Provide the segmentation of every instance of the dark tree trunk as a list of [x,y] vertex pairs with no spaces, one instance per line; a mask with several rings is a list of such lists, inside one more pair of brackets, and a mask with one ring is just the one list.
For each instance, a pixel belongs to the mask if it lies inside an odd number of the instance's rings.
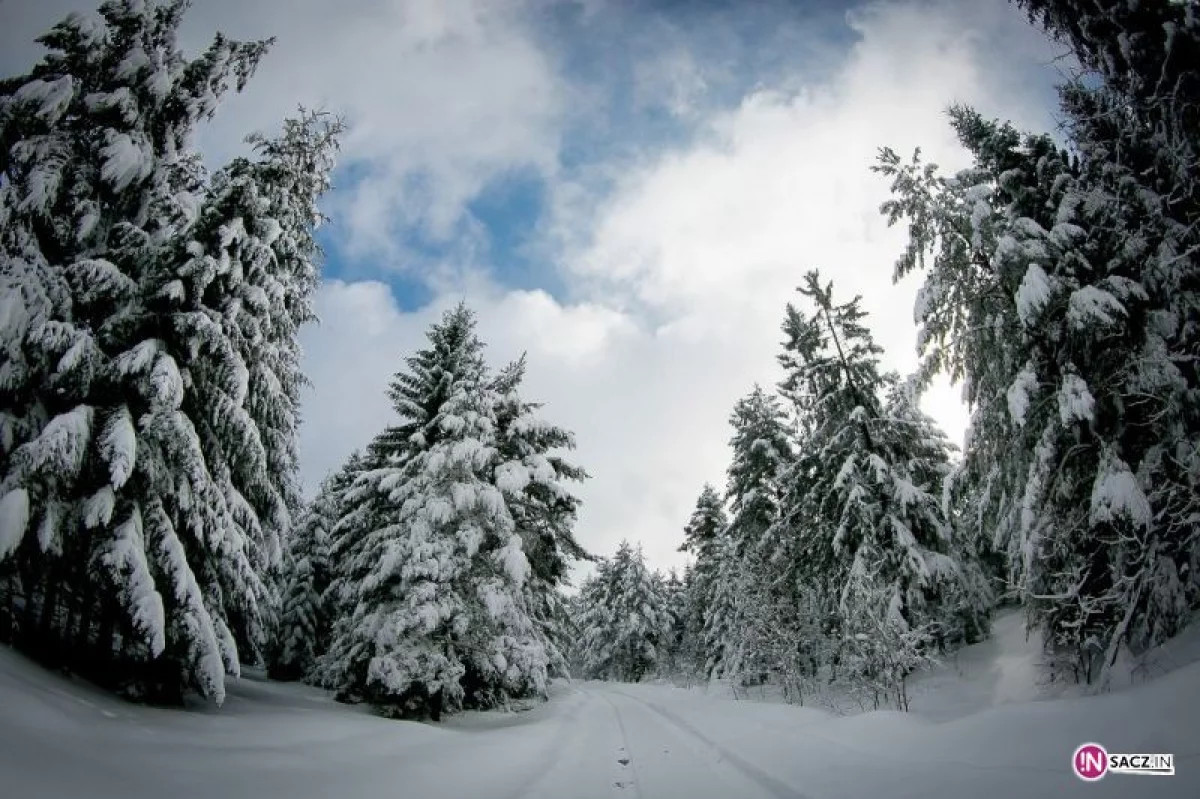
[[440,722],[443,708],[443,693],[442,689],[438,689],[430,698],[429,707],[430,705],[430,719],[435,722]]

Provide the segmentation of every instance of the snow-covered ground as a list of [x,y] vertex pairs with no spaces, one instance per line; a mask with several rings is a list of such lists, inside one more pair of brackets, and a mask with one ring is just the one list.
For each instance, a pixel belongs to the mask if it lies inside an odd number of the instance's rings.
[[[1197,634],[1180,640],[1156,677],[1098,696],[1036,701],[1032,652],[1002,618],[995,638],[916,681],[915,713],[878,712],[840,718],[825,710],[757,701],[734,701],[729,694],[643,684],[558,683],[551,702],[520,713],[466,714],[438,726],[382,720],[304,686],[273,684],[252,673],[233,684],[223,709],[166,710],[131,705],[46,671],[0,647],[0,796],[27,799],[46,797],[220,799],[403,797],[512,799],[618,797],[663,798],[850,797],[1200,797],[1200,664],[1192,657]],[[1174,777],[1107,776],[1098,783],[1082,783],[1070,773],[1071,752],[1085,741],[1096,741],[1117,752],[1171,752],[1176,756]]]

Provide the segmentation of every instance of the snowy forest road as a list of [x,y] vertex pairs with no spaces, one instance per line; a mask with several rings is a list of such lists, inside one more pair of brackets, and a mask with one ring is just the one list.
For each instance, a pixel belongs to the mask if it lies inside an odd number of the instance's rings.
[[548,799],[569,796],[585,799],[619,796],[641,799],[678,796],[699,799],[737,797],[747,799],[809,799],[800,793],[720,747],[685,722],[657,706],[610,685],[588,683],[567,687],[569,694],[558,701],[572,707],[568,715],[554,716],[555,738],[559,748],[551,760],[553,768],[511,799]]
[[[1052,797],[1200,797],[1200,756],[1194,714],[1200,662],[1134,690],[1084,700],[1013,705],[941,724],[910,714],[879,712],[841,719],[815,709],[750,701],[733,701],[719,687],[707,694],[657,684],[555,683],[551,701],[520,713],[466,713],[435,725],[391,721],[373,716],[365,708],[340,705],[317,689],[268,681],[253,672],[232,683],[223,708],[204,706],[185,711],[133,705],[47,671],[0,646],[0,796],[24,799],[77,796],[93,799],[375,799],[848,799],[885,796],[889,799]],[[1175,778],[1112,777],[1093,784],[1080,782],[1070,772],[1070,752],[1083,740],[1102,740],[1114,751],[1176,751]]]

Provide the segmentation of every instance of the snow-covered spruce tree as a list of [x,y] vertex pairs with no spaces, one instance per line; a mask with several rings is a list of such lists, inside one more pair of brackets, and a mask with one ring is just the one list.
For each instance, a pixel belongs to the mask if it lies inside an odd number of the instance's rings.
[[[667,677],[671,676],[672,648],[674,634],[678,621],[675,612],[676,601],[672,593],[673,588],[670,584],[670,574],[657,569],[651,571],[647,570],[649,575],[648,588],[645,592],[640,613],[645,616],[648,623],[652,622],[656,635],[654,659],[653,667],[648,673],[658,677]],[[639,544],[638,553],[642,552]]]
[[944,550],[955,568],[954,578],[942,585],[940,618],[931,632],[940,650],[977,643],[989,634],[991,610],[996,603],[996,595],[986,576],[976,538],[963,532],[956,524],[959,514],[946,495],[957,471],[948,456],[955,448],[934,420],[919,408],[918,380],[911,377],[890,389],[884,407],[884,418],[896,435],[895,453],[904,461],[908,479],[923,492],[922,502],[932,501],[938,508],[937,515],[948,535]]
[[672,620],[661,578],[647,569],[640,547],[633,548],[623,540],[613,558],[599,562],[597,573],[581,587],[579,625],[585,673],[592,678],[637,682],[661,666],[661,647],[670,634]]
[[852,663],[863,663],[858,644],[876,632],[880,622],[914,633],[903,640],[920,650],[929,640],[948,641],[962,635],[951,612],[954,597],[964,591],[961,567],[946,555],[952,535],[940,503],[942,480],[949,470],[948,444],[933,422],[922,416],[897,380],[879,369],[880,348],[872,339],[857,297],[847,303],[834,303],[831,284],[822,284],[817,272],[809,272],[799,290],[814,308],[807,317],[789,305],[785,325],[787,359],[794,371],[788,377],[789,388],[801,399],[811,427],[802,457],[814,459],[806,503],[815,529],[808,537],[813,550],[804,554],[826,565],[834,577],[843,644]]
[[690,571],[688,613],[685,623],[685,633],[688,639],[695,642],[697,655],[696,671],[707,678],[711,670],[709,663],[720,660],[720,654],[709,651],[710,638],[707,633],[722,554],[722,542],[729,522],[720,493],[711,484],[705,484],[697,500],[696,506],[684,529],[684,542],[678,549],[695,557]]
[[734,432],[731,439],[732,459],[728,471],[726,494],[732,514],[727,528],[726,569],[737,584],[737,620],[727,643],[724,671],[759,676],[772,671],[781,674],[788,669],[789,653],[800,651],[776,623],[777,605],[784,600],[772,574],[770,559],[763,545],[763,537],[778,518],[783,489],[782,478],[793,456],[786,417],[776,398],[756,385],[748,395],[737,402],[730,419]]
[[358,588],[373,566],[370,562],[358,557],[363,541],[371,530],[383,525],[384,499],[362,478],[384,462],[377,437],[366,450],[353,452],[335,474],[330,485],[330,515],[327,562],[329,583],[320,598],[329,628],[324,649],[318,652],[314,665],[307,677],[313,684],[337,691],[343,680],[346,653],[337,649],[337,642],[350,642],[354,611],[358,603]]
[[565,594],[562,599],[562,608],[564,615],[562,623],[562,629],[567,632],[568,636],[566,645],[563,650],[567,665],[569,678],[576,678],[583,677],[586,673],[584,662],[585,653],[582,644],[582,634],[579,623],[583,615],[582,587],[586,577],[577,591],[571,594]]
[[716,562],[712,580],[705,602],[702,638],[705,655],[704,673],[708,678],[729,677],[744,677],[740,656],[743,651],[743,603],[749,599],[749,581],[744,560],[738,555],[735,543],[730,537],[727,526],[719,534],[711,553]]
[[545,421],[538,414],[541,404],[524,401],[519,392],[527,362],[523,356],[502,370],[491,387],[497,394],[495,444],[497,451],[496,484],[501,490],[530,565],[530,573],[524,585],[529,610],[543,639],[552,670],[567,674],[565,653],[568,644],[567,613],[560,590],[566,583],[572,561],[592,559],[575,539],[574,530],[580,500],[567,489],[566,481],[582,481],[588,476],[584,470],[566,461],[560,453],[575,448],[574,436],[568,431]]
[[[988,254],[1002,233],[994,228],[992,185],[1002,176],[1018,176],[1021,165],[1038,164],[1039,190],[1033,193],[1026,187],[1019,192],[1022,209],[1035,214],[1056,181],[1055,159],[1044,157],[1057,151],[1049,137],[1023,137],[1009,125],[971,125],[978,164],[949,179],[939,175],[936,166],[921,162],[919,151],[910,164],[903,164],[895,153],[884,148],[875,170],[891,178],[893,197],[881,207],[891,224],[909,219],[909,242],[895,269],[897,280],[920,268],[926,271],[913,314],[918,325],[919,377],[924,384],[941,372],[962,383],[964,400],[972,412],[962,462],[954,479],[955,495],[970,498],[972,506],[967,537],[974,537],[980,549],[1004,550],[1016,540],[1021,489],[1034,443],[1026,436],[1012,437],[1007,391],[1025,366],[1019,345],[1021,330],[1013,299],[1020,279],[993,269]],[[954,109],[952,117],[966,110]]]
[[669,618],[669,629],[659,648],[659,673],[674,678],[687,678],[690,672],[686,642],[687,599],[686,586],[686,576],[682,580],[675,569],[671,569],[662,580],[662,586],[665,603]]
[[611,559],[603,558],[597,562],[596,571],[584,579],[576,596],[571,604],[573,615],[572,626],[577,636],[573,646],[571,660],[578,665],[578,673],[589,679],[613,679],[614,670],[615,620],[612,615],[614,605],[615,583]]
[[763,534],[760,545],[772,603],[771,617],[780,625],[779,637],[786,654],[779,662],[786,691],[799,690],[803,681],[797,664],[806,663],[813,676],[826,667],[832,680],[838,672],[842,626],[838,612],[840,592],[846,577],[846,565],[832,546],[836,527],[835,516],[825,505],[829,497],[819,485],[829,467],[821,457],[821,416],[814,413],[816,395],[794,350],[793,337],[804,321],[795,307],[787,305],[782,330],[785,336],[784,348],[778,359],[785,375],[778,388],[781,395],[790,406],[794,429],[793,456],[781,476],[781,493],[777,518]]
[[[495,705],[510,697],[545,693],[548,660],[544,633],[531,616],[525,587],[530,571],[521,536],[506,503],[506,494],[517,491],[519,462],[501,460],[495,444],[497,395],[485,364],[473,313],[461,304],[428,330],[429,346],[413,355],[393,382],[392,396],[402,421],[378,447],[381,465],[359,476],[352,494],[371,508],[362,535],[349,546],[342,566],[365,576],[351,587],[357,598],[351,618],[338,628],[328,656],[340,664],[339,687],[342,696],[367,700],[396,715],[440,715],[442,710]],[[528,480],[553,481],[553,468]]]
[[[1200,194],[1193,168],[1200,154],[1200,76],[1194,66],[1200,62],[1200,11],[1193,0],[1130,3],[1114,0],[1014,0],[1037,23],[1069,47],[1083,68],[1101,78],[1100,85],[1075,81],[1063,86],[1063,97],[1076,124],[1138,128],[1138,136],[1145,145],[1144,153],[1152,155],[1153,166],[1149,171],[1133,170],[1143,180],[1152,175],[1158,186],[1170,185],[1176,211],[1190,205],[1194,214]],[[1092,105],[1091,113],[1079,113],[1083,102]]]
[[321,596],[328,582],[328,536],[322,518],[310,507],[302,512],[292,531],[286,556],[279,623],[268,656],[268,675],[274,679],[295,680],[309,672],[322,648],[326,622]]
[[[1194,2],[1147,4],[1040,2],[1023,3],[1051,32],[1066,40],[1085,69],[1101,80],[1072,80],[1060,88],[1065,128],[1080,168],[1075,220],[1095,243],[1088,255],[1109,258],[1105,271],[1108,280],[1134,279],[1145,295],[1127,299],[1114,292],[1129,313],[1122,321],[1126,333],[1142,346],[1131,352],[1118,407],[1124,426],[1117,455],[1131,467],[1150,504],[1153,522],[1137,544],[1125,539],[1118,558],[1120,606],[1125,613],[1106,652],[1105,665],[1117,655],[1116,647],[1125,643],[1136,653],[1176,633],[1200,601],[1200,544],[1194,520],[1200,515],[1200,327],[1200,185],[1194,169],[1200,152],[1200,81],[1193,63],[1200,50],[1200,16]],[[1106,324],[1105,333],[1114,338],[1123,332]]]
[[[912,243],[898,271],[912,271],[932,251],[919,318],[923,324],[930,372],[949,362],[967,379],[977,405],[967,456],[1010,557],[1010,572],[1035,624],[1045,629],[1049,646],[1078,679],[1092,681],[1125,644],[1136,653],[1178,631],[1197,600],[1195,523],[1200,471],[1194,333],[1197,304],[1195,215],[1178,218],[1180,207],[1168,181],[1144,185],[1154,163],[1144,147],[1134,146],[1144,132],[1137,124],[1117,124],[1113,115],[1086,113],[1088,90],[1076,86],[1063,92],[1074,154],[1063,152],[1046,136],[1020,136],[1009,127],[985,121],[968,109],[954,109],[953,121],[961,139],[976,156],[976,167],[954,179],[941,179],[932,168],[903,167],[887,152],[883,169],[893,176],[897,199],[884,208],[893,220],[909,217]],[[982,282],[993,311],[987,315],[961,298],[970,296]],[[1009,334],[993,350],[983,340],[1001,328]]]
[[793,458],[792,446],[786,416],[777,399],[756,385],[748,395],[737,402],[730,419],[734,432],[731,439],[732,459],[728,470],[727,493],[732,514],[728,527],[740,553],[757,548],[764,533],[778,517],[782,493],[781,476]]
[[682,579],[682,594],[671,606],[673,625],[672,646],[675,652],[673,672],[679,675],[689,685],[696,680],[706,677],[705,667],[707,662],[703,638],[704,619],[703,608],[704,593],[697,584],[693,564],[686,564]]
[[[265,544],[254,555],[258,573],[276,577],[281,566],[280,540],[301,504],[297,479],[297,436],[299,393],[304,384],[298,335],[301,326],[316,320],[311,301],[317,284],[315,225],[322,220],[316,201],[329,187],[341,122],[324,114],[301,111],[299,116],[285,121],[280,137],[250,136],[255,158],[238,158],[213,176],[178,278],[162,290],[178,307],[187,307],[194,296],[203,298],[209,312],[189,320],[196,328],[218,325],[231,350],[219,364],[235,372],[197,381],[196,410],[208,412],[198,431],[207,461],[223,465],[216,475],[229,482],[242,523],[253,529],[247,540]],[[261,631],[235,630],[244,651],[263,635]],[[221,391],[204,392],[206,386],[221,386]]]
[[205,171],[190,142],[194,127],[213,113],[223,93],[246,82],[269,43],[236,43],[219,35],[205,52],[189,62],[176,46],[176,31],[188,3],[111,0],[95,15],[71,15],[40,40],[50,51],[29,74],[6,80],[0,88],[0,284],[3,360],[0,376],[0,547],[6,603],[19,619],[18,641],[25,647],[114,683],[170,695],[192,686],[220,703],[226,670],[237,672],[240,655],[234,638],[257,638],[270,597],[258,573],[274,548],[237,469],[222,460],[208,427],[211,414],[199,399],[229,398],[243,419],[245,363],[218,322],[225,299],[218,287],[202,295],[180,288],[187,239],[205,195]]
[[327,597],[331,581],[331,545],[334,527],[341,517],[342,498],[355,475],[354,467],[359,457],[356,452],[343,467],[323,480],[313,500],[306,506],[291,530],[286,554],[280,619],[268,655],[268,675],[275,679],[290,680],[303,678],[314,680],[317,660],[327,649],[331,622],[331,604]]
[[[995,524],[997,506],[1002,506],[995,496],[1003,490],[1002,465],[988,464],[986,479],[979,480],[979,466],[984,465],[979,457],[972,457],[972,445],[978,441],[968,436],[968,445],[964,458],[954,464],[942,487],[942,506],[949,525],[956,533],[951,542],[950,556],[963,565],[973,564],[977,567],[965,572],[968,595],[978,598],[981,604],[993,607],[1019,602],[1018,592],[1011,580],[1005,541]],[[964,631],[969,630],[969,625],[964,624]]]

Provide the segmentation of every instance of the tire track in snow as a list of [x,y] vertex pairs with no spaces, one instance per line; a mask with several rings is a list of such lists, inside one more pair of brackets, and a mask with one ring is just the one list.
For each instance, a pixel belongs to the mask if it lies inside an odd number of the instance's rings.
[[571,685],[563,713],[534,722],[547,725],[542,731],[549,741],[532,756],[523,758],[528,776],[500,794],[510,799],[630,799],[642,799],[628,768],[615,769],[616,758],[628,756],[628,742],[621,722],[610,702],[598,693]]
[[[620,796],[627,797],[631,795],[640,799],[642,795],[637,769],[637,764],[633,760],[628,736],[621,713],[614,702],[602,693],[596,694],[609,706],[613,713],[621,738],[621,746],[618,752],[613,755],[615,761],[620,768],[616,773],[616,777],[612,782],[614,796]],[[632,776],[632,782],[622,778],[626,772]],[[622,758],[625,762],[621,763]]]
[[609,688],[612,692],[637,703],[662,719],[670,725],[717,755],[717,760],[724,760],[744,777],[778,799],[815,799],[810,795],[799,791],[710,739],[701,731],[675,714],[634,695],[618,690]]
[[556,778],[559,778],[564,758],[560,756],[576,738],[581,727],[578,721],[587,703],[586,695],[573,685],[568,688],[572,697],[571,707],[565,715],[551,719],[555,726],[555,733],[550,738],[550,743],[541,750],[533,762],[534,768],[543,763],[551,764],[549,768],[537,770],[510,794],[510,799],[529,799],[543,794],[548,786],[552,786]]

